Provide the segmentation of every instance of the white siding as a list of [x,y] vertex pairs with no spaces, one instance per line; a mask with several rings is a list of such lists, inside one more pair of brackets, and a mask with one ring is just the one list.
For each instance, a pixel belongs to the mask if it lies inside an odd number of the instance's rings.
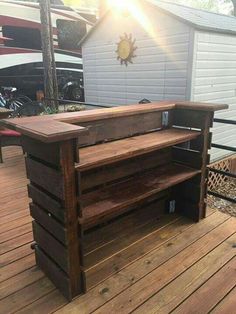
[[[84,73],[85,95],[86,102],[90,103],[112,105],[119,105],[135,103],[144,98],[150,99],[152,101],[167,99],[186,99],[190,28],[184,24],[168,16],[161,13],[154,7],[144,10],[149,22],[149,31],[155,34],[155,38],[148,33],[140,24],[139,22],[130,16],[126,17],[115,13],[108,15],[83,45],[83,57]],[[134,53],[138,56],[133,59],[133,63],[127,66],[121,65],[117,58],[116,52],[118,39],[125,33],[131,34],[136,41],[137,50]]]
[[[194,68],[192,85],[192,100],[195,101],[219,103],[224,103],[229,104],[229,110],[217,112],[215,116],[219,118],[233,119],[236,120],[236,36],[222,34],[203,32],[196,32],[195,37]],[[236,146],[236,130],[235,126],[226,125],[215,123],[213,129],[213,142],[216,143],[225,145]],[[212,149],[212,161],[219,159],[228,154],[229,152],[216,149]]]

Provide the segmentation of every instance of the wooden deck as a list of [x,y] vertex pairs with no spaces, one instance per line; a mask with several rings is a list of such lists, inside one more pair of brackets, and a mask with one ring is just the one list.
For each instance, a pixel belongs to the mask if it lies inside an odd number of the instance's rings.
[[[0,300],[0,312],[5,314],[10,313],[79,313],[159,313],[221,313],[234,314],[236,307],[236,219],[221,213],[209,209],[207,218],[196,224],[182,217],[178,217],[149,235],[139,240],[139,245],[144,251],[140,251],[136,261],[130,264],[92,289],[85,295],[78,297],[69,304],[53,285],[35,265],[34,253],[30,247],[32,241],[31,218],[29,214],[24,162],[20,148],[4,148],[3,153],[5,163],[0,165],[0,185],[1,189],[0,206],[0,256]],[[120,260],[133,252],[127,243],[127,247],[122,247],[119,256]],[[147,244],[150,239],[152,244],[149,249]]]

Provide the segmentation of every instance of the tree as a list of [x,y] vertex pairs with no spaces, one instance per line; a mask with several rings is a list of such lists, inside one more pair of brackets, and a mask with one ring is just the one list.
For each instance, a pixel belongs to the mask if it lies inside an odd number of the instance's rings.
[[233,15],[236,16],[236,0],[231,0],[233,5]]
[[57,100],[55,101],[50,101],[46,99],[58,99],[58,89],[56,73],[56,69],[54,55],[53,39],[52,35],[51,14],[50,9],[51,9],[49,0],[39,0],[40,11],[41,27],[42,52],[43,56],[44,80],[44,91],[47,105],[51,107],[55,110],[58,109],[58,104]]

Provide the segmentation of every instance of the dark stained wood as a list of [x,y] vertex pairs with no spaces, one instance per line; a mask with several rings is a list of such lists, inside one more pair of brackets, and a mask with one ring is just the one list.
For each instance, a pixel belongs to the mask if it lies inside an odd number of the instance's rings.
[[173,125],[175,126],[192,128],[203,129],[205,128],[205,120],[209,113],[204,111],[184,110],[179,109],[175,109],[174,111],[173,118]]
[[41,117],[35,117],[39,119],[34,119],[25,118],[29,120],[13,122],[8,120],[3,120],[5,125],[18,131],[22,134],[43,142],[46,143],[58,142],[58,141],[71,139],[77,137],[82,132],[86,132],[85,128],[67,123],[60,122],[55,120]]
[[185,130],[172,128],[167,130],[154,132],[149,134],[142,135],[107,143],[79,149],[80,159],[80,163],[76,165],[76,169],[80,170],[80,171],[89,169],[106,164],[111,163],[157,150],[196,138],[200,133],[195,131]]
[[65,209],[63,209],[61,203],[57,200],[45,193],[45,191],[40,190],[40,188],[33,185],[34,184],[29,184],[28,187],[28,194],[35,204],[37,204],[45,210],[50,213],[63,223],[66,219],[65,214]]
[[221,104],[207,103],[198,102],[184,101],[182,102],[175,102],[175,107],[178,109],[182,109],[197,110],[202,111],[213,112],[219,110],[227,109],[229,105],[225,104]]
[[32,156],[47,162],[57,167],[60,166],[60,159],[59,150],[60,148],[59,143],[54,143],[46,144],[34,139],[24,136],[23,135],[21,140],[24,151],[30,156]]
[[83,191],[100,185],[104,185],[113,181],[116,181],[120,179],[125,178],[143,171],[154,168],[159,166],[163,166],[171,162],[171,148],[167,148],[162,150],[149,153],[116,163],[107,165],[92,170],[86,171],[81,172],[81,180],[80,184]]
[[[208,210],[207,218],[196,224],[189,220],[183,218],[167,226],[163,225],[158,236],[153,235],[153,240],[147,241],[147,245],[152,245],[153,249],[146,254],[142,255],[145,244],[140,246],[140,257],[134,262],[127,265],[119,271],[83,295],[81,295],[68,304],[61,294],[39,269],[35,264],[34,253],[24,257],[17,254],[19,248],[11,250],[12,262],[0,269],[0,277],[1,283],[0,288],[1,310],[5,313],[18,312],[22,314],[35,313],[76,313],[79,308],[80,313],[105,312],[103,305],[112,300],[114,302],[122,293],[127,296],[127,300],[132,299],[132,294],[135,283],[136,292],[139,285],[141,291],[146,289],[145,282],[148,288],[159,288],[158,294],[152,294],[154,306],[162,306],[162,311],[154,308],[154,312],[170,312],[185,300],[192,296],[201,286],[206,284],[212,278],[235,256],[234,247],[235,239],[228,238],[231,232],[235,233],[236,229],[232,229],[233,223],[224,224],[231,217],[218,212]],[[26,187],[19,193],[16,188],[16,198],[12,201],[12,191],[15,191],[15,184],[18,179],[25,176],[24,172],[20,170],[23,164],[22,152],[18,148],[13,147],[4,149],[5,163],[0,166],[0,180],[9,181],[8,189],[4,193],[0,200],[0,218],[17,211],[17,202],[28,203]],[[104,230],[104,243],[115,240],[124,232],[127,236],[132,235],[132,230],[140,222],[138,215],[126,221],[124,216],[120,222],[120,230],[117,226],[113,237],[109,238],[110,231],[112,232],[112,224],[103,226]],[[234,313],[235,305],[235,288],[225,295],[228,290],[223,288],[220,292],[219,303],[211,312],[215,314]],[[15,237],[16,244],[18,240],[17,231],[22,232],[25,225],[29,225],[30,217],[28,212],[28,216],[12,220],[1,225],[0,236],[0,242],[5,239],[6,233],[2,230],[10,230],[10,238]],[[132,250],[135,246],[130,246],[126,251],[127,255],[122,254],[117,262],[124,262],[125,256],[132,255],[137,250]],[[218,277],[217,285],[221,286],[221,279],[223,284],[225,278],[229,278],[234,286],[235,276],[228,276],[226,271],[224,276]],[[98,233],[98,249],[102,244],[102,227]],[[122,298],[123,304],[123,311],[128,311],[129,302]],[[212,298],[212,290],[208,288],[204,300]],[[54,277],[64,284],[61,290],[69,284],[55,274]],[[142,301],[144,305],[150,299],[150,292]],[[108,270],[120,265],[112,265],[112,262],[107,264],[110,268],[103,268]],[[159,273],[159,277],[154,280],[153,286],[150,279]],[[144,310],[140,309],[141,313],[147,313],[152,311]],[[90,238],[89,242],[95,240],[95,234]],[[27,182],[26,180],[21,182],[22,188]],[[107,306],[108,312],[111,313],[111,306]],[[27,243],[21,247],[28,247]],[[90,251],[94,249],[90,246]]]
[[83,209],[82,217],[79,222],[83,224],[97,223],[98,218],[102,220],[108,215],[115,212],[132,205],[137,204],[141,201],[150,197],[161,191],[186,180],[198,174],[198,170],[193,169],[178,165],[170,165],[159,169],[159,168],[139,177],[135,177],[132,179],[104,189],[88,193],[82,197],[81,202]]
[[[84,235],[84,254],[86,257],[89,253],[94,252],[109,243],[111,243],[120,237],[130,234],[131,230],[132,230],[148,223],[153,220],[157,220],[166,213],[165,207],[160,206],[160,198],[162,201],[168,198],[169,194],[168,191],[159,193],[157,199],[149,204],[145,205],[145,211],[143,206],[138,207],[126,215],[121,216],[114,220],[110,223],[99,227],[94,230],[93,229]],[[159,206],[157,207],[157,203]]]
[[211,141],[212,137],[210,131],[210,127],[212,126],[213,122],[213,114],[211,111],[207,116],[205,120],[205,125],[203,133],[204,137],[204,143],[202,151],[203,161],[201,171],[201,180],[200,184],[201,188],[200,195],[199,218],[201,219],[205,217],[206,215],[206,205],[207,187],[206,183],[208,178],[208,173],[206,169],[210,161],[210,155],[208,154],[209,144]]
[[59,288],[62,293],[67,299],[71,299],[71,294],[72,296],[73,292],[71,289],[70,281],[68,277],[47,255],[38,247],[35,248],[36,259],[37,265],[39,265],[41,268],[54,284]]
[[173,159],[174,161],[185,165],[196,169],[201,169],[203,162],[203,157],[201,152],[199,152],[183,148],[177,147],[173,147],[172,150]]
[[[37,262],[45,273],[50,273],[50,278],[69,300],[130,264],[134,263],[169,239],[184,231],[189,221],[185,218],[179,218],[179,213],[183,213],[197,222],[205,216],[205,206],[208,151],[210,144],[209,128],[212,124],[213,112],[218,107],[214,105],[205,106],[210,110],[202,110],[202,104],[185,103],[178,106],[185,106],[181,109],[170,101],[156,104],[128,106],[124,108],[112,108],[101,111],[56,115],[41,118],[37,117],[8,123],[13,128],[21,130],[25,137],[27,154],[26,162],[28,178],[35,194],[31,208],[32,216],[36,219],[33,223]],[[130,211],[144,210],[156,202],[157,212],[167,210],[171,200],[175,201],[176,213],[167,215],[157,221],[144,215],[149,221],[142,220],[130,230],[130,234],[123,232],[120,228],[120,234],[100,239],[98,244],[91,245],[89,252],[85,240],[86,236],[93,231],[102,230],[104,222],[112,224],[119,215],[128,216]],[[19,255],[28,254],[23,247],[15,245],[13,239],[5,242],[3,247],[5,268],[12,263],[12,250],[18,250]],[[156,293],[144,281],[144,300],[132,299],[126,307],[133,311]],[[22,217],[24,210],[12,213],[11,217],[3,217],[3,221]],[[19,244],[31,239],[23,234],[19,239]],[[123,308],[119,306],[108,305],[107,310],[111,308],[118,312]],[[66,276],[66,280],[62,278],[64,284],[62,288],[58,280],[62,273]],[[167,111],[170,119],[164,125],[162,119]],[[90,134],[85,141],[82,135],[90,127]],[[63,219],[57,217],[59,210],[64,213]],[[16,185],[20,188],[23,182],[20,178]],[[78,145],[97,145],[82,148]],[[182,274],[176,272],[172,280]],[[198,256],[195,263],[207,253]],[[181,143],[185,146],[171,148]],[[135,276],[131,276],[131,283],[135,280]],[[44,143],[53,143],[52,147]],[[58,268],[61,272],[57,278]],[[138,290],[134,295],[140,295]],[[4,186],[10,183],[3,182]],[[192,129],[200,129],[200,132]]]
[[[90,289],[104,279],[116,273],[126,266],[136,261],[152,251],[155,247],[164,243],[170,236],[180,232],[180,230],[185,230],[186,227],[180,221],[184,219],[176,215],[164,215],[159,219],[153,220],[153,224],[146,224],[137,229],[131,230],[129,234],[123,237],[122,235],[112,243],[110,245],[104,246],[104,250],[98,250],[97,254],[90,253],[86,258],[87,267],[84,268],[87,287],[87,289]],[[161,201],[158,206],[162,207]]]
[[72,113],[65,113],[54,115],[16,119],[2,120],[2,124],[5,126],[16,130],[23,134],[43,142],[57,142],[57,141],[69,139],[77,137],[82,132],[86,132],[86,129],[71,124],[80,124],[78,123],[106,119],[110,119],[114,117],[122,117],[137,114],[142,114],[150,112],[163,111],[174,109],[184,109],[204,111],[213,111],[227,109],[228,105],[211,104],[187,102],[162,101],[162,102],[146,104],[140,104],[103,109],[85,111]]
[[27,176],[30,180],[32,182],[47,191],[50,191],[50,193],[63,200],[65,196],[64,191],[63,176],[61,172],[43,164],[37,161],[32,159],[33,158],[26,157],[26,168]]
[[57,240],[47,231],[34,221],[32,223],[33,227],[33,231],[34,239],[38,246],[45,252],[50,256],[54,263],[58,264],[67,274],[68,272],[69,266],[68,259],[67,255],[68,255],[66,247],[63,245]]
[[89,130],[85,135],[81,134],[79,138],[79,146],[85,146],[95,144],[101,142],[112,140],[116,140],[140,134],[142,134],[162,128],[162,112],[149,112],[151,113],[138,114],[131,116],[119,117],[103,120],[92,121],[84,123],[80,123],[81,126],[85,127]]
[[[105,240],[104,237],[107,234],[103,234],[104,228],[99,229],[99,233],[97,229],[90,231],[92,232],[88,234],[88,238],[84,235],[84,242],[88,244],[88,241],[91,241],[93,249],[85,253],[85,267],[89,268],[97,264],[101,261],[117,253],[127,246],[131,245],[135,242],[140,240],[140,238],[144,237],[148,234],[154,231],[159,227],[161,222],[175,220],[177,217],[173,215],[170,217],[165,217],[165,206],[166,198],[161,198],[163,199],[158,199],[145,206],[142,207],[142,211],[139,220],[136,224],[133,224],[132,229],[125,229],[123,226],[123,230],[118,234],[112,229],[116,226],[117,228],[117,220],[111,223],[110,227],[114,226],[110,230],[110,237]],[[131,212],[120,222],[129,220],[129,215],[133,216]],[[146,214],[146,212],[152,213],[152,217]],[[97,238],[101,236],[101,239]],[[113,238],[112,235],[112,230],[113,232]]]
[[74,164],[75,152],[77,148],[75,141],[71,140],[72,141],[66,141],[61,144],[61,167],[64,180],[64,191],[65,195],[64,202],[66,217],[66,226],[65,224],[67,243],[68,275],[70,280],[69,291],[68,290],[69,300],[70,300],[84,290],[84,284],[82,278],[80,263],[81,258],[80,255],[80,244],[78,235],[79,235],[78,217],[77,198],[76,175]]
[[66,231],[62,224],[59,223],[52,215],[33,203],[31,203],[30,206],[30,211],[31,215],[35,220],[35,221],[43,227],[49,232],[58,240],[62,242],[63,244],[67,244]]

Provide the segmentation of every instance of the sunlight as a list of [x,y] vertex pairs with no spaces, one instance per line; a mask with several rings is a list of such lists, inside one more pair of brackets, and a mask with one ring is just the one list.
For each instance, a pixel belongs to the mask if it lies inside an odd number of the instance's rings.
[[140,1],[136,0],[107,0],[109,8],[112,10],[115,10],[118,14],[127,12],[135,19],[138,21],[138,22],[149,35],[152,39],[156,41],[165,52],[168,55],[170,55],[169,51],[166,50],[169,50],[165,47],[165,43],[158,34],[158,30],[157,27],[153,27],[151,21],[145,13],[145,10],[140,3]]
[[124,0],[107,0],[108,4],[109,7],[112,8],[117,9],[121,11],[126,10],[128,7],[128,2],[130,1]]
[[112,9],[116,11],[117,11],[118,9],[119,13],[123,11],[124,12],[128,11],[128,13],[132,15],[142,26],[150,35],[155,37],[155,33],[151,24],[149,20],[145,14],[143,9],[140,5],[140,3],[136,0],[107,0],[108,4],[108,6]]

